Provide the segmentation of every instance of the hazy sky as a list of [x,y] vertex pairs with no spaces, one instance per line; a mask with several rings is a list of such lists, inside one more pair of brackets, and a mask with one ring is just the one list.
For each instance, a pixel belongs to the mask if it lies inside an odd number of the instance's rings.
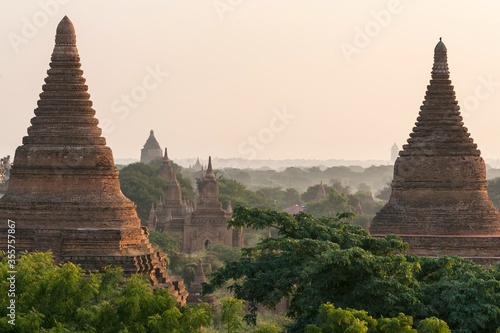
[[0,13],[0,96],[1,128],[0,155],[13,154],[26,134],[49,65],[57,23],[67,14],[75,26],[82,65],[96,113],[115,158],[139,158],[141,149],[152,128],[161,146],[168,146],[170,158],[218,156],[266,159],[309,158],[370,159],[389,160],[392,143],[404,144],[416,120],[430,76],[434,47],[441,36],[447,47],[451,76],[466,125],[485,158],[498,158],[500,137],[500,1],[470,1],[402,0],[398,1],[274,0],[104,0],[39,0],[35,1],[2,1]]

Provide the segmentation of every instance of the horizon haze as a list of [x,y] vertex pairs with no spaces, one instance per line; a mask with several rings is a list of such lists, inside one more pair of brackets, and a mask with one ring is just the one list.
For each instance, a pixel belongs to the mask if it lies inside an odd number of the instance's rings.
[[0,100],[3,120],[0,156],[12,155],[26,134],[48,69],[57,25],[66,14],[75,26],[83,71],[103,134],[116,159],[138,159],[151,128],[162,147],[167,147],[172,160],[210,156],[247,159],[390,160],[391,145],[404,145],[415,122],[430,78],[434,47],[441,36],[447,48],[451,78],[466,126],[485,159],[498,160],[500,153],[495,142],[499,142],[500,104],[500,44],[494,37],[499,28],[500,3],[491,0],[444,2],[400,0],[355,2],[318,0],[313,2],[277,0],[272,2],[260,0],[151,1],[40,0],[4,3],[0,16],[1,45],[0,88],[5,92]]

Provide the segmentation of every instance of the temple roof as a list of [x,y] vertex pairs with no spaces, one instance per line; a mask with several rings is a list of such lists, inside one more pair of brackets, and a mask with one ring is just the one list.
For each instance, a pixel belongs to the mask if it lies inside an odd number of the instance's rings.
[[145,144],[144,145],[144,149],[160,149],[161,151],[161,147],[160,145],[155,137],[153,129],[152,131],[151,129],[150,134]]
[[215,174],[212,167],[211,156],[209,156],[209,160],[207,168],[205,173],[204,178],[211,179],[215,179]]

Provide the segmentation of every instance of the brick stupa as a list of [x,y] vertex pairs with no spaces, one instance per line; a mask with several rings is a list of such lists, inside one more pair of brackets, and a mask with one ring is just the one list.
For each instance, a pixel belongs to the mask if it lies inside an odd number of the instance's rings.
[[371,224],[370,231],[372,235],[397,234],[410,244],[410,252],[421,255],[435,256],[450,254],[472,259],[478,262],[493,262],[500,261],[500,215],[488,197],[485,164],[476,145],[462,122],[453,87],[449,78],[447,59],[447,50],[443,42],[439,41],[434,50],[434,62],[431,79],[413,131],[395,163],[390,200],[376,215]]
[[147,228],[142,228],[133,203],[122,194],[112,153],[101,133],[85,83],[76,44],[75,30],[71,21],[65,16],[58,26],[49,70],[27,135],[23,139],[23,145],[17,148],[11,173],[10,184],[7,192],[0,200],[0,240],[2,248],[6,248],[6,220],[10,219],[16,222],[16,253],[23,251],[52,251],[58,261],[71,261],[79,264],[85,269],[98,270],[109,264],[122,266],[125,274],[140,273],[149,275],[153,285],[162,285],[170,289],[180,303],[184,303],[186,296],[182,281],[172,281],[166,271],[166,262],[164,254],[153,250],[147,236]]

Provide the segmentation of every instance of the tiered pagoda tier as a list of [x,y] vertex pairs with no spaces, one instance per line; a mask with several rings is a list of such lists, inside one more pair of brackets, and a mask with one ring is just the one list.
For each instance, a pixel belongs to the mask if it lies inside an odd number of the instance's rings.
[[159,159],[163,157],[163,152],[161,147],[154,135],[154,131],[152,129],[148,138],[146,142],[141,150],[141,155],[140,162],[145,164],[149,164],[152,160]]
[[488,197],[485,164],[476,145],[462,122],[453,87],[449,78],[447,59],[447,50],[443,42],[439,41],[434,50],[434,62],[431,79],[413,131],[395,163],[390,200],[376,215],[371,224],[370,231],[372,235],[397,234],[410,244],[410,252],[421,255],[437,256],[447,254],[451,254],[473,259],[479,262],[489,262],[500,261],[500,215]]
[[[111,150],[102,136],[83,77],[73,23],[65,16],[58,26],[50,66],[35,113],[22,145],[17,148],[11,173],[8,191],[0,200],[0,221],[10,219],[16,222],[16,251],[52,251],[58,261],[71,261],[81,265],[85,269],[98,270],[109,264],[122,266],[126,274],[140,273],[149,275],[153,284],[168,287],[182,304],[187,296],[182,287],[182,281],[173,281],[166,272],[166,261],[163,253],[155,251],[149,242],[147,228],[142,228],[133,203],[122,194],[118,177]],[[2,248],[6,248],[6,222],[0,224]]]

